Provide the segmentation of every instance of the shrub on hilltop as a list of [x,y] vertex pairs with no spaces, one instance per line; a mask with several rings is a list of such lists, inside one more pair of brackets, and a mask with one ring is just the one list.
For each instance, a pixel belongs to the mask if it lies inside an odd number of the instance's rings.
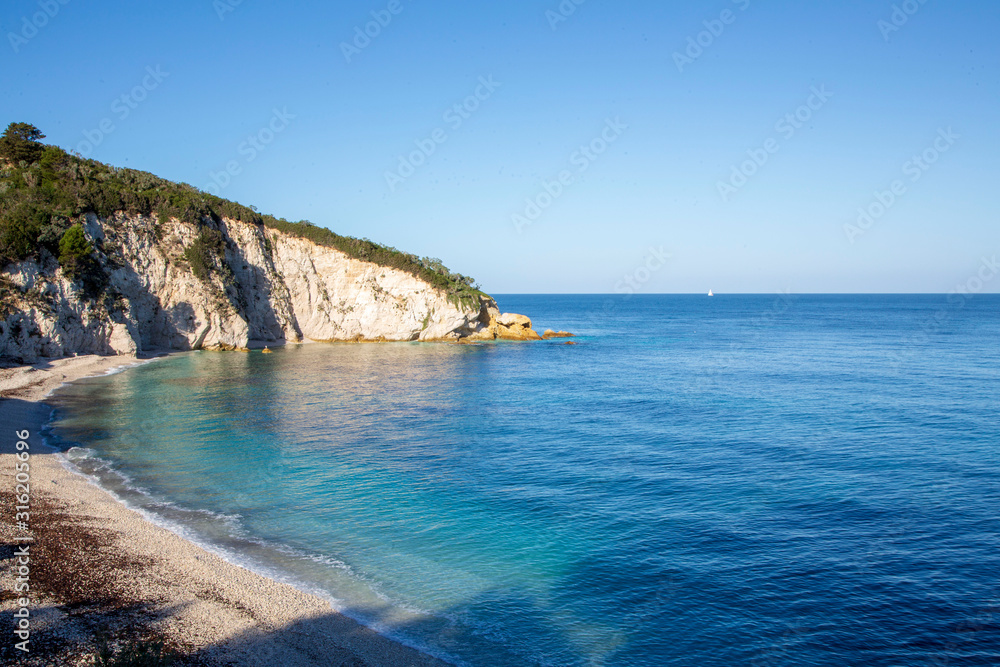
[[15,164],[22,162],[33,163],[39,159],[44,146],[38,141],[46,136],[38,128],[27,123],[10,123],[0,139],[0,157],[9,160]]

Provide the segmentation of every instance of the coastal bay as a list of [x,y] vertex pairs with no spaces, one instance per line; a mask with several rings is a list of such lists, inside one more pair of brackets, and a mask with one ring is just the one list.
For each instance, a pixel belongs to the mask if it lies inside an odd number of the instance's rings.
[[[27,665],[71,664],[96,651],[95,638],[101,631],[114,640],[158,638],[184,654],[192,664],[290,665],[337,664],[362,665],[441,665],[446,664],[389,639],[333,610],[329,601],[265,577],[228,562],[143,517],[82,476],[69,471],[39,436],[52,411],[45,398],[61,385],[85,377],[99,375],[142,361],[128,356],[103,357],[90,355],[49,361],[43,364],[0,369],[0,422],[5,427],[0,450],[0,479],[7,513],[13,514],[15,455],[15,431],[28,431],[30,448],[31,532],[30,652],[17,656],[12,642],[5,642],[0,657]],[[23,533],[5,519],[0,536],[10,559]],[[14,591],[15,569],[3,567],[0,582],[4,591]],[[13,614],[18,600],[8,595],[0,603],[0,614]]]
[[[670,662],[715,666],[794,661],[836,666],[872,650],[890,662],[976,657],[996,646],[990,625],[964,635],[954,628],[996,609],[996,459],[988,454],[995,439],[996,298],[976,298],[957,311],[943,296],[502,296],[504,305],[537,315],[539,331],[556,322],[578,334],[572,347],[555,340],[450,345],[415,343],[290,345],[271,353],[184,352],[116,374],[74,381],[50,398],[57,411],[48,436],[71,463],[156,522],[246,568],[332,600],[352,619],[453,663],[470,665],[589,664],[654,667]],[[913,648],[924,634],[945,637],[951,644]],[[912,342],[933,321],[939,324],[929,341]]]

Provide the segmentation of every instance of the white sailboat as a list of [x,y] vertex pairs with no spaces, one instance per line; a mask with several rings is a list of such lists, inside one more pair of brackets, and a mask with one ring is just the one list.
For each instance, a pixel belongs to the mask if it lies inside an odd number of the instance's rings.
[[709,297],[713,297],[714,295],[713,291],[710,288],[708,295]]

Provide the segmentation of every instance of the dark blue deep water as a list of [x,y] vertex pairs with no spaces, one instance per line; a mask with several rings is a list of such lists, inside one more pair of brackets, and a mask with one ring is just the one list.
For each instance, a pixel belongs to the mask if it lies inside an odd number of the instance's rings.
[[556,342],[462,346],[411,344],[293,346],[270,355],[191,352],[64,388],[52,435],[75,464],[151,516],[232,559],[330,598],[338,609],[428,651],[467,665],[830,665],[998,665],[1000,655],[1000,297],[890,296],[722,296],[510,296],[499,299],[503,310],[531,314],[537,327],[577,331],[575,347]]

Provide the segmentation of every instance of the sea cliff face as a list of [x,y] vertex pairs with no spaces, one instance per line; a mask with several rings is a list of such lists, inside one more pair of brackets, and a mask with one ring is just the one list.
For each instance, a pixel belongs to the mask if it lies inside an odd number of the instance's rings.
[[86,294],[83,284],[71,282],[50,255],[8,266],[0,275],[5,307],[0,314],[0,355],[29,363],[41,357],[58,357],[75,354],[133,354],[149,350],[242,349],[254,342],[277,343],[288,341],[463,341],[502,338],[537,339],[529,324],[500,314],[493,299],[484,296],[464,303],[409,273],[356,259],[337,250],[269,228],[225,218],[206,226],[219,232],[224,244],[214,270],[197,277],[185,252],[205,229],[179,220],[159,221],[155,217],[122,214],[102,219],[90,213],[83,224],[105,281],[98,294]]

